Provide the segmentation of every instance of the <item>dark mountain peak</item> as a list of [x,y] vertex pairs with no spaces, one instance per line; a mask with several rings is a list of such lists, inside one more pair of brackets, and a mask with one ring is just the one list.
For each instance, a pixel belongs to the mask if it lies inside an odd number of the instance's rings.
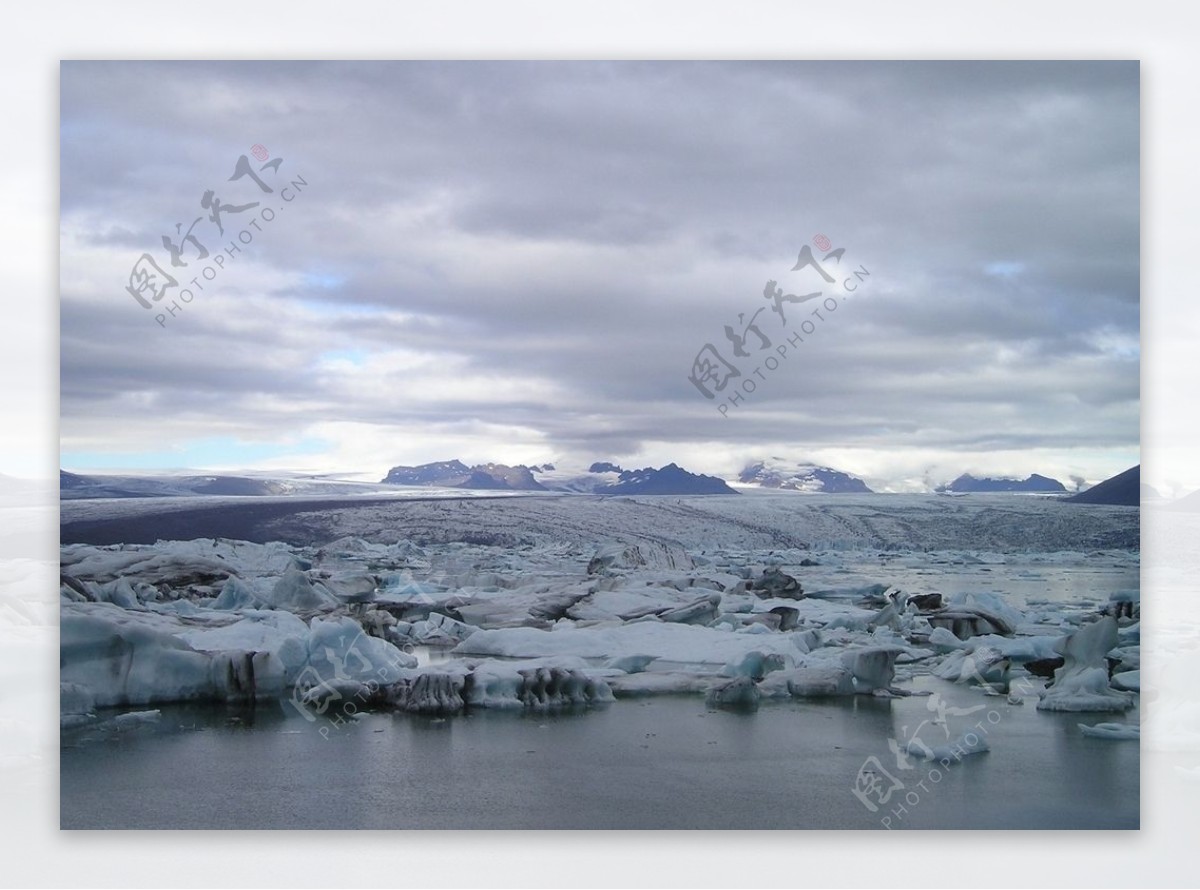
[[448,461],[429,463],[417,466],[397,466],[392,468],[382,482],[388,484],[488,490],[546,490],[535,478],[531,470],[524,465],[510,466],[502,464],[490,463],[469,467],[456,459]]
[[675,495],[698,494],[737,494],[723,480],[716,477],[690,473],[673,462],[657,470],[651,467],[621,471],[616,483],[598,486],[594,490],[596,494],[609,495]]
[[1140,506],[1142,491],[1140,480],[1140,464],[1114,476],[1089,489],[1065,499],[1071,503],[1126,506]]
[[623,472],[622,468],[617,464],[609,462],[593,462],[587,472],[594,473],[599,473],[612,472],[619,473]]
[[1066,488],[1058,480],[1034,473],[1024,480],[1009,478],[975,477],[967,472],[953,481],[936,488],[937,492],[971,492],[978,493],[1001,492],[1021,492],[1066,493]]

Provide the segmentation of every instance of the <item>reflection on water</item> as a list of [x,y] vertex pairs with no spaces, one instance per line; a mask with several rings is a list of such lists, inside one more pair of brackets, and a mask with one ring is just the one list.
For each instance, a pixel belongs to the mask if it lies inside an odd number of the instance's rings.
[[[710,710],[696,697],[625,700],[600,709],[550,715],[478,711],[448,719],[372,713],[327,732],[280,703],[259,704],[256,708],[163,707],[160,722],[126,730],[96,728],[64,735],[61,762],[61,823],[63,827],[184,828],[880,828],[880,813],[871,814],[851,792],[865,758],[875,756],[904,780],[919,776],[898,771],[887,743],[931,716],[926,697],[771,703],[750,714]],[[1013,828],[1138,827],[1138,745],[1084,738],[1075,724],[1099,719],[1035,712],[1033,700],[1020,707],[989,698],[987,704],[1004,712],[989,730],[992,751],[952,767],[893,827]],[[950,703],[981,704],[980,695],[926,678],[916,684],[937,689]],[[978,714],[950,722],[955,735],[981,718]],[[941,726],[922,738],[937,742]]]

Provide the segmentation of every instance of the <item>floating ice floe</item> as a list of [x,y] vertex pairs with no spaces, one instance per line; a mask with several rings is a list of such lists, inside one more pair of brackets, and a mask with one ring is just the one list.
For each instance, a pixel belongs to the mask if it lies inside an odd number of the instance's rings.
[[1100,723],[1090,726],[1081,723],[1077,725],[1085,736],[1109,740],[1140,740],[1140,727],[1136,725],[1113,723]]
[[1125,711],[1134,705],[1134,694],[1111,688],[1106,657],[1118,642],[1117,621],[1111,616],[1106,616],[1082,628],[1059,642],[1054,648],[1066,661],[1055,673],[1053,685],[1043,692],[1038,706],[1040,710],[1063,711]]
[[357,684],[388,682],[399,668],[415,667],[416,659],[381,639],[366,636],[358,623],[347,617],[323,621],[317,617],[308,625],[287,611],[251,611],[223,617],[217,612],[209,624],[183,624],[177,616],[126,610],[105,602],[62,606],[60,681],[70,688],[70,701],[90,701],[92,707],[132,706],[194,700],[232,701],[285,696],[296,685],[306,690],[330,681]]
[[849,651],[821,650],[807,657],[800,656],[800,666],[766,674],[760,684],[762,695],[769,697],[821,698],[862,694],[887,694],[895,677],[895,661],[900,649],[881,647],[865,647]]
[[953,742],[929,747],[919,739],[911,739],[906,746],[907,753],[929,761],[940,761],[946,764],[960,760],[966,756],[988,752],[990,747],[986,739],[979,733],[967,732]]
[[925,618],[935,628],[945,628],[961,639],[987,634],[1012,635],[1024,619],[1022,613],[996,594],[985,592],[968,592],[954,595],[943,608],[926,614]]

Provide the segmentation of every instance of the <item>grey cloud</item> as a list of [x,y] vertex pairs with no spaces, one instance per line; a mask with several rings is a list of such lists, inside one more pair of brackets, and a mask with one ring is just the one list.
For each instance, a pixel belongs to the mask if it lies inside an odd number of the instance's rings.
[[[565,452],[628,453],[650,439],[751,444],[765,436],[808,446],[869,443],[970,449],[1137,445],[1137,364],[1097,348],[1094,332],[1138,335],[1138,68],[1127,63],[66,63],[62,75],[62,208],[64,224],[82,226],[88,246],[136,255],[191,212],[204,188],[222,188],[236,156],[259,140],[312,185],[254,245],[253,260],[294,279],[331,272],[341,285],[284,284],[251,300],[256,316],[220,314],[202,299],[160,332],[114,281],[110,292],[63,292],[63,432],[108,421],[116,431],[132,411],[157,418],[169,442],[175,416],[296,424],[295,410],[264,418],[256,395],[308,408],[323,420],[429,424],[470,417],[532,426]],[[870,295],[849,303],[730,422],[720,417],[685,380],[693,355],[707,341],[724,348],[723,326],[761,307],[765,279],[786,280],[797,250],[820,230],[847,249],[846,261],[871,268]],[[405,406],[403,374],[388,405],[340,391],[315,369],[320,353],[355,346],[374,353],[397,347],[430,351],[499,378],[552,380],[562,401],[480,396],[444,410]],[[318,326],[301,310],[301,303],[326,306]],[[1009,276],[987,274],[993,264],[1012,264]],[[66,252],[65,274],[84,262]]]

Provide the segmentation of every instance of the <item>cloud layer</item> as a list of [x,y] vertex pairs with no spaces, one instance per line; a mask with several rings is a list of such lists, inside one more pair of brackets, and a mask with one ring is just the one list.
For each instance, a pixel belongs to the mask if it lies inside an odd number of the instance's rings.
[[[678,462],[701,471],[731,473],[752,456],[816,458],[899,489],[971,472],[1076,474],[1096,481],[1139,460],[1139,88],[1135,63],[170,63],[64,63],[62,70],[62,444],[66,466],[172,466],[203,453],[212,468],[262,466],[379,472],[394,463],[441,460]],[[788,305],[787,328],[762,296],[768,278],[796,295],[827,286],[811,270],[791,271],[801,248],[820,233],[846,251],[835,271],[865,267],[871,276],[724,416],[687,378],[706,342],[736,361],[724,328],[754,314],[773,347],[744,360],[745,374],[797,331],[810,306]],[[164,327],[154,321],[180,289],[145,311],[124,291],[132,264],[147,251],[184,286],[245,230],[253,235]],[[210,188],[224,204],[260,206],[223,215],[224,235],[205,217],[194,230],[210,257],[184,244],[185,268],[172,267],[160,239],[206,214],[199,201]],[[261,173],[270,195],[245,177],[229,183],[236,159],[259,143],[282,163]],[[299,179],[288,203],[278,186]]]

